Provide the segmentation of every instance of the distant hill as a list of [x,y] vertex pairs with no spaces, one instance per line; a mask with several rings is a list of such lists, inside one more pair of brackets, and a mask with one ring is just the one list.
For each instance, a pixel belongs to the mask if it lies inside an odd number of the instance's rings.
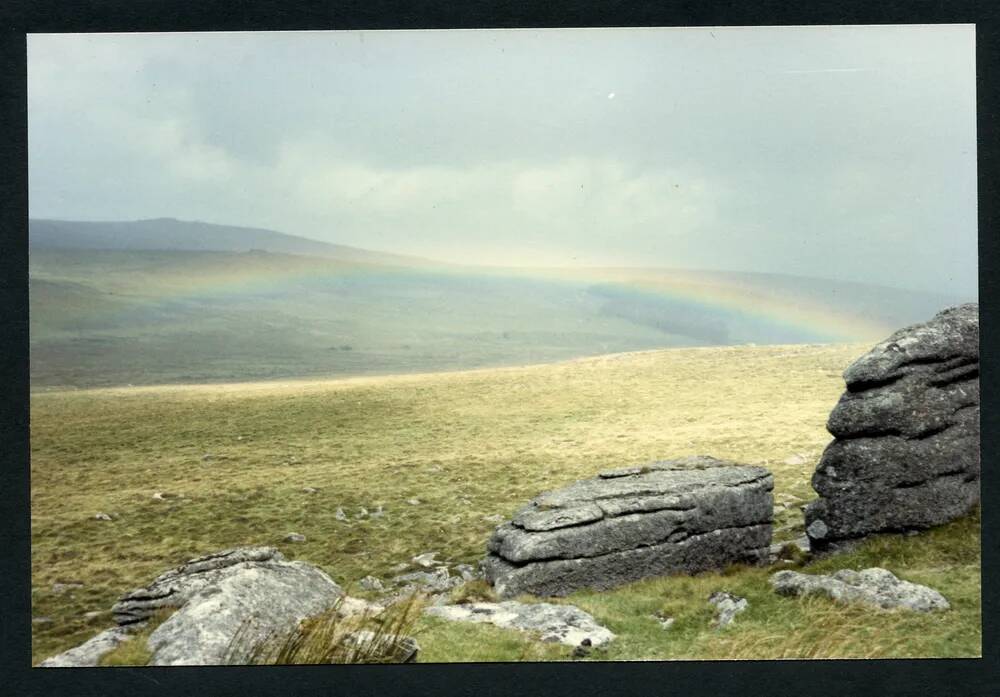
[[389,265],[323,257],[263,252],[38,248],[29,257],[31,365],[32,387],[237,381],[291,377],[404,373],[549,362],[568,358],[669,347],[874,341],[903,325],[926,319],[958,299],[862,285],[784,276],[644,270],[575,270],[568,272]]
[[405,373],[546,362],[584,356],[669,347],[874,341],[903,326],[928,318],[943,307],[969,300],[862,284],[774,274],[629,268],[553,269],[465,267],[316,241],[269,230],[164,219],[129,222],[29,221],[31,371],[33,386],[136,384],[251,380],[282,377]]
[[255,251],[312,256],[355,262],[407,266],[428,266],[436,263],[425,259],[379,252],[323,242],[266,229],[221,225],[192,221],[183,221],[172,218],[158,218],[135,221],[109,222],[92,222],[40,219],[29,219],[29,249],[54,249],[180,251],[250,252]]

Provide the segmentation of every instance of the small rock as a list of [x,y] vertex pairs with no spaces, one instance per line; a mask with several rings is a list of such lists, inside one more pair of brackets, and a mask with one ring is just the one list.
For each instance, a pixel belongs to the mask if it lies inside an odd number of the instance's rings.
[[582,645],[575,647],[572,653],[572,658],[584,658],[590,654],[590,648],[586,647]]
[[736,596],[727,592],[715,592],[709,598],[709,602],[717,607],[717,616],[714,623],[716,627],[721,629],[730,626],[733,622],[736,615],[741,613],[746,610],[749,605],[748,601],[744,598]]
[[499,523],[503,521],[503,517],[499,514],[494,514],[492,515],[484,516],[483,519],[486,522],[495,523]]
[[87,620],[91,620],[105,615],[108,613],[105,611],[92,611],[84,613],[83,617]]
[[416,498],[412,498],[407,500],[407,503],[411,505],[416,506],[421,504],[420,500]]
[[374,518],[379,518],[383,517],[384,513],[383,508],[380,504],[377,509],[369,515]]
[[93,516],[93,519],[101,521],[111,521],[112,517],[106,513],[100,512]]
[[554,642],[587,650],[591,647],[600,646],[616,638],[613,633],[596,622],[592,616],[571,605],[542,603],[519,603],[512,600],[499,603],[476,603],[430,607],[425,610],[426,614],[452,621],[465,621],[477,623],[488,623],[505,628],[511,628],[538,634],[541,641]]
[[61,594],[65,592],[83,588],[84,584],[80,582],[73,582],[63,583],[57,582],[52,584],[52,592],[56,594]]
[[292,532],[285,536],[283,539],[285,542],[298,543],[307,541],[305,536],[301,534]]
[[365,507],[361,507],[360,510],[359,517],[365,517],[369,515],[368,511]]
[[477,574],[476,570],[470,564],[459,564],[454,568],[464,580],[467,581],[482,577],[481,571]]
[[802,465],[806,463],[806,458],[800,454],[796,454],[789,457],[784,460],[784,464],[793,466]]
[[427,552],[413,557],[411,562],[425,568],[429,568],[433,566],[437,563],[435,559],[437,552]]
[[36,625],[46,624],[50,624],[55,621],[50,617],[46,617],[42,616],[43,617],[38,617],[32,618],[32,624],[38,624]]
[[347,521],[348,518],[342,508],[338,507],[335,513],[335,519],[339,521]]
[[363,578],[359,581],[359,585],[362,589],[370,591],[381,592],[385,591],[382,583],[378,578],[368,575]]
[[202,461],[205,462],[209,461],[214,460],[216,456],[212,454],[208,453],[205,453],[201,458]]
[[654,619],[656,619],[660,625],[663,630],[668,630],[672,627],[676,620],[672,617],[666,617],[654,616]]
[[417,571],[394,577],[393,582],[398,585],[404,584],[409,588],[418,587],[426,591],[441,593],[449,591],[462,583],[462,579],[450,576],[447,568],[441,567],[432,572]]
[[318,489],[313,487],[305,487],[301,490],[305,493],[310,494],[314,494],[318,492]]
[[780,571],[771,576],[771,584],[779,595],[825,595],[839,602],[858,603],[882,609],[903,609],[924,612],[947,610],[950,606],[947,600],[936,590],[900,579],[887,570],[877,567],[872,567],[859,572],[847,569],[840,570],[830,575],[810,575],[787,570]]

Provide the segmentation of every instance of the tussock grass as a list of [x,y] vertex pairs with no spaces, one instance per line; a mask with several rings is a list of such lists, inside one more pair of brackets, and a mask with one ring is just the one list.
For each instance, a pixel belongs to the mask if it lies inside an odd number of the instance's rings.
[[411,644],[414,623],[425,605],[423,599],[415,595],[411,596],[374,614],[366,612],[356,616],[342,616],[339,602],[325,613],[302,621],[299,626],[291,630],[274,634],[260,641],[253,640],[249,624],[245,625],[230,644],[226,664],[238,665],[399,663],[410,660],[414,648]]
[[121,643],[114,649],[100,658],[99,665],[104,666],[142,666],[147,664],[152,657],[152,653],[147,644],[147,640],[154,631],[175,612],[175,608],[163,608],[154,613],[145,623],[143,627],[134,633],[131,639]]
[[[106,619],[86,620],[84,612],[107,609],[119,594],[192,557],[240,544],[272,544],[287,556],[318,564],[347,588],[369,574],[388,579],[395,565],[428,550],[450,564],[478,562],[497,515],[507,517],[530,497],[605,469],[700,453],[769,467],[775,476],[776,540],[789,540],[802,533],[801,505],[814,496],[808,481],[829,438],[823,424],[843,389],[841,370],[868,347],[855,345],[677,349],[605,356],[548,365],[381,378],[37,393],[31,399],[33,614],[56,620],[33,628],[34,661],[78,644],[106,625]],[[760,618],[798,606],[797,600],[772,598],[764,571],[749,569],[726,576],[662,579],[611,592],[570,597],[619,634],[606,658],[717,658],[728,641],[755,627],[766,636],[779,632],[789,636],[789,647],[808,646],[806,611],[769,625]],[[979,523],[965,523],[911,538],[888,538],[842,559],[886,566],[907,579],[937,587],[956,607],[940,619],[918,618],[898,645],[880,615],[858,616],[875,634],[855,631],[857,653],[867,655],[976,655],[979,651]],[[567,652],[488,625],[461,625],[420,618],[422,660],[535,660],[566,657]],[[722,639],[707,628],[712,615],[703,600],[720,588],[747,596],[752,605]],[[666,632],[649,616],[662,609],[676,613],[676,625]],[[51,587],[54,582],[79,581],[85,587],[58,594]],[[291,530],[306,535],[307,542],[292,545],[281,540]],[[816,654],[843,649],[824,639]],[[374,512],[381,504],[383,517],[360,517],[361,507]],[[112,522],[92,520],[97,511],[117,516]],[[840,568],[833,559],[807,568]],[[792,455],[803,455],[804,464],[785,464]],[[156,491],[174,495],[161,502],[152,498]],[[350,520],[335,520],[340,507]]]

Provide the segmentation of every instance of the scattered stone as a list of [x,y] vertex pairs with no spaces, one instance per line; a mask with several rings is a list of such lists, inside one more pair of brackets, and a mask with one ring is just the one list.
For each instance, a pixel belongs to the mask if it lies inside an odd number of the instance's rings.
[[112,608],[114,619],[120,625],[129,625],[143,621],[162,608],[178,609],[150,635],[147,644],[152,653],[150,665],[210,665],[223,663],[228,657],[228,646],[239,631],[249,644],[261,640],[273,632],[286,630],[304,618],[321,613],[344,594],[339,586],[317,567],[298,561],[288,562],[276,549],[265,547],[247,547],[228,550],[192,560],[157,577],[149,586],[128,593]]
[[455,568],[464,581],[468,581],[483,577],[482,576],[482,571],[477,571],[475,568],[468,564],[458,564]]
[[722,568],[733,563],[761,563],[767,561],[773,517],[772,475],[762,467],[744,466],[703,456],[652,463],[646,466],[603,472],[598,477],[576,482],[561,490],[543,493],[516,512],[512,520],[499,526],[492,535],[484,564],[485,576],[502,598],[528,593],[544,596],[561,596],[581,588],[607,589],[646,577]]
[[421,504],[420,500],[416,498],[410,498],[412,499],[407,499],[407,503],[413,506],[416,506]]
[[499,523],[503,521],[503,516],[499,514],[493,514],[482,517],[485,522],[495,523]]
[[663,630],[668,630],[672,627],[675,622],[675,618],[671,617],[666,617],[654,616],[654,619],[656,619],[660,625]]
[[712,594],[708,599],[709,603],[715,605],[717,609],[717,614],[714,624],[717,628],[723,629],[729,626],[733,623],[735,616],[746,610],[749,606],[748,601],[744,598],[739,597],[727,592],[720,591]]
[[156,492],[151,496],[155,500],[162,501],[166,498],[162,492]]
[[925,529],[963,516],[979,501],[980,453],[979,319],[977,303],[946,309],[927,322],[901,329],[853,363],[843,374],[847,388],[830,416],[827,428],[836,439],[826,448],[811,481],[820,498],[807,506],[805,513],[806,529],[815,549],[836,548],[844,541],[880,532]]
[[435,559],[437,552],[428,552],[416,556],[411,559],[412,563],[425,568],[429,568],[436,565],[438,563]]
[[99,512],[93,516],[93,520],[104,521],[112,521],[112,517],[108,514],[103,512]]
[[310,494],[314,494],[320,491],[316,488],[312,487],[305,487],[301,490],[305,493]]
[[449,605],[426,608],[425,613],[448,620],[492,624],[501,627],[539,634],[542,641],[555,642],[577,647],[587,639],[593,647],[604,645],[616,637],[613,633],[597,623],[591,615],[571,605],[560,605],[545,603],[528,604],[511,601],[497,603],[473,603],[458,605]]
[[339,521],[347,521],[348,518],[342,508],[338,507],[335,513],[335,519]]
[[882,609],[904,609],[922,612],[950,609],[948,601],[936,590],[900,579],[887,570],[877,567],[858,571],[844,569],[829,575],[810,575],[787,570],[779,571],[771,576],[771,584],[779,595],[805,595],[823,594],[839,602],[858,603]]
[[446,567],[441,567],[432,572],[418,571],[397,576],[392,579],[393,583],[406,586],[403,591],[418,589],[433,593],[442,593],[447,592],[462,584],[463,580],[459,577],[452,577]]
[[53,618],[44,616],[32,618],[32,624],[36,625],[49,624],[54,622]]
[[55,594],[62,594],[68,591],[71,591],[83,588],[84,584],[80,582],[69,582],[65,583],[57,582],[52,584],[52,592]]
[[91,611],[84,613],[83,617],[87,620],[92,620],[103,616],[107,614],[107,611]]
[[379,518],[383,517],[384,513],[383,508],[380,504],[377,509],[369,515],[374,518]]
[[37,665],[42,668],[89,667],[96,667],[101,657],[113,650],[120,644],[133,638],[133,632],[137,627],[116,627],[103,631],[82,644],[57,655],[44,660]]
[[806,458],[802,455],[796,454],[789,457],[784,460],[784,464],[794,466],[802,465],[806,463]]
[[377,592],[382,592],[385,590],[381,580],[373,576],[369,575],[362,578],[359,582],[359,586],[365,590]]
[[365,507],[361,507],[360,510],[359,517],[365,517],[369,515],[368,511]]
[[283,541],[293,543],[298,543],[305,542],[307,538],[303,535],[298,533],[293,532],[286,535],[283,539]]
[[212,454],[209,453],[205,453],[200,459],[204,462],[210,461],[216,459],[216,456]]

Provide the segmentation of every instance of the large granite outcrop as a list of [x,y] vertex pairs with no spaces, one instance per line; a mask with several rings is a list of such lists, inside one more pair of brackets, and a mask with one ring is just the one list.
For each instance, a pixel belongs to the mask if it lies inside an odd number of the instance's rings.
[[344,596],[341,588],[326,574],[315,566],[300,561],[286,561],[281,553],[270,547],[245,547],[232,549],[192,560],[159,576],[149,586],[127,593],[111,608],[118,628],[104,632],[85,644],[41,663],[42,667],[96,665],[102,656],[123,641],[131,640],[132,629],[146,626],[148,620],[162,610],[169,609],[174,612],[148,635],[147,646],[151,654],[148,665],[215,665],[242,661],[233,651],[254,646],[274,635],[295,628],[302,619],[322,613]]
[[766,561],[771,538],[773,476],[763,467],[742,466],[708,457],[691,457],[613,471],[538,496],[496,529],[488,544],[489,553],[484,562],[486,578],[502,598],[527,593],[542,596],[561,596],[581,588],[606,589],[647,577],[678,573],[691,573],[741,562],[756,563]]
[[948,522],[968,512],[979,501],[980,447],[979,329],[978,304],[967,304],[943,310],[928,322],[901,329],[853,363],[844,373],[847,389],[829,417],[827,428],[836,439],[826,448],[811,481],[820,498],[807,506],[805,523],[813,550],[834,547],[838,542],[882,531],[901,531],[926,528]]

